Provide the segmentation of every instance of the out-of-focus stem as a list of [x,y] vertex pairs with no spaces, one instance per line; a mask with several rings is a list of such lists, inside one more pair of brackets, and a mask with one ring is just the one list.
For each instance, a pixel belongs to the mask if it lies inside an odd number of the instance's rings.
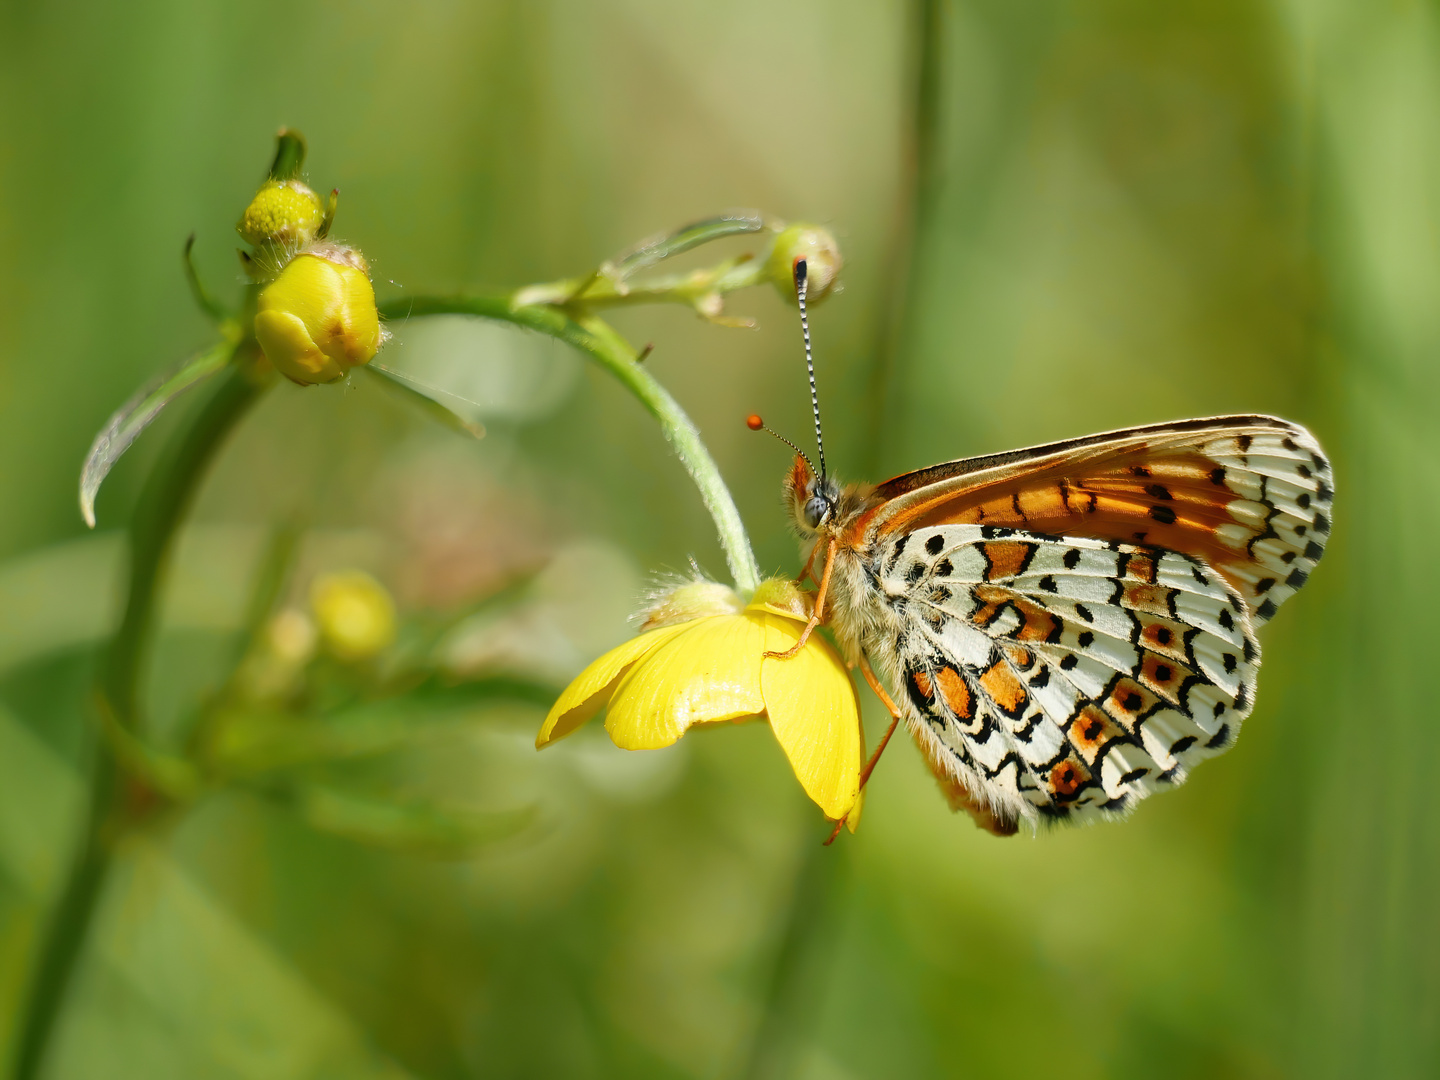
[[941,0],[914,0],[910,9],[910,55],[914,73],[904,130],[902,165],[890,249],[887,253],[884,279],[890,282],[890,293],[881,310],[867,398],[867,421],[863,451],[865,469],[872,474],[882,471],[883,438],[899,378],[904,329],[911,324],[923,252],[922,244],[943,180],[940,149],[940,94],[942,87],[944,16]]
[[[208,401],[175,437],[149,479],[131,525],[129,594],[121,624],[113,638],[98,688],[103,707],[124,728],[133,732],[138,726],[137,691],[140,670],[148,653],[158,596],[177,530],[217,449],[268,384],[243,365],[232,365]],[[130,782],[120,774],[111,744],[104,738],[95,740],[85,830],[37,958],[18,1043],[14,1080],[34,1080],[40,1072],[109,872],[113,843],[132,821]]]
[[799,840],[795,876],[769,978],[760,1003],[761,1013],[744,1074],[747,1080],[781,1080],[799,1074],[799,1052],[809,1035],[820,989],[824,984],[823,972],[816,968],[829,960],[820,944],[835,935],[837,907],[835,897],[845,878],[850,845],[823,846],[808,828]]
[[415,297],[380,306],[385,319],[442,314],[463,314],[500,320],[548,334],[581,350],[613,374],[661,424],[662,430],[695,483],[715,524],[734,582],[741,591],[749,595],[759,584],[759,571],[741,517],[715,463],[692,421],[670,394],[639,364],[637,351],[607,323],[593,314],[572,313],[550,304],[517,304],[515,293],[492,296]]

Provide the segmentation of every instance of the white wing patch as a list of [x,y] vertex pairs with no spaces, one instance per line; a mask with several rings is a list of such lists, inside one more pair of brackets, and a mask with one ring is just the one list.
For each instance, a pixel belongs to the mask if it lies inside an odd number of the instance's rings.
[[888,658],[917,740],[1003,825],[1045,819],[1089,820],[1124,811],[1145,795],[1182,782],[1195,763],[1229,748],[1254,699],[1259,656],[1249,605],[1205,563],[1162,549],[972,525],[921,528],[877,549],[870,570],[901,631],[897,640],[872,650]]
[[1237,555],[1215,567],[1237,581],[1256,626],[1262,625],[1303,585],[1321,557],[1331,528],[1333,477],[1330,465],[1311,435],[1299,427],[1286,431],[1257,430],[1251,433],[1216,438],[1200,443],[1200,452],[1215,463],[1210,482],[1240,497],[1225,507],[1233,522],[1216,527],[1216,536]]

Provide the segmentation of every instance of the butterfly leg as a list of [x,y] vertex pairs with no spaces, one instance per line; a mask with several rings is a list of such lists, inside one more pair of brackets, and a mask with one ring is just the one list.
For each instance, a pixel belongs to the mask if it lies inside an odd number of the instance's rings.
[[867,658],[862,655],[860,661],[862,673],[872,690],[891,714],[892,718],[890,725],[861,773],[859,786],[863,789],[878,761],[895,731],[901,718],[900,710],[879,682],[872,669]]
[[827,543],[826,558],[811,617],[796,643],[789,649],[783,652],[768,651],[763,655],[768,658],[789,659],[798,653],[804,647],[812,633],[822,620],[824,605],[833,568],[835,555],[838,544],[838,538],[832,536]]
[[[860,662],[862,673],[872,690],[891,714],[892,721],[862,771],[859,780],[859,790],[863,793],[866,784],[881,755],[886,748],[900,721],[901,715],[898,708],[878,680],[867,659],[862,654]],[[835,841],[848,819],[841,819],[835,823],[835,827],[830,836],[825,842],[827,846]]]
[[816,554],[820,551],[820,545],[818,542],[812,546],[811,552],[802,570],[796,579],[797,583],[804,581],[806,577],[812,577],[813,581],[812,569]]

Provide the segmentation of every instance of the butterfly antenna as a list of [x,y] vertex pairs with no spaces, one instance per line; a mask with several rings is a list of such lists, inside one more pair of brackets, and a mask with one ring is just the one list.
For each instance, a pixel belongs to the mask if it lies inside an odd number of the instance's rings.
[[746,421],[748,427],[752,430],[764,430],[795,451],[806,463],[812,474],[815,472],[814,465],[805,453],[796,446],[793,442],[766,426],[760,416],[756,414],[751,414]]
[[819,479],[824,480],[827,474],[822,435],[820,414],[807,313],[807,266],[805,258],[796,258],[794,265],[794,277],[800,314],[815,426],[818,455],[820,464]]

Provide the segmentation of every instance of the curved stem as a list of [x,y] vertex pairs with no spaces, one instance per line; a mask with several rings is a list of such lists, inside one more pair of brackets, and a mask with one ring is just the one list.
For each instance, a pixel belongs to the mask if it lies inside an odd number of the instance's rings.
[[747,595],[757,588],[761,577],[741,517],[715,463],[692,421],[671,395],[637,361],[638,352],[606,322],[590,313],[573,316],[559,307],[547,305],[517,305],[509,294],[496,296],[442,297],[414,297],[380,306],[385,319],[442,314],[463,314],[500,320],[547,334],[580,349],[616,376],[660,423],[662,430],[700,492],[707,510],[713,519],[734,583]]
[[[131,525],[131,560],[129,593],[122,621],[111,643],[98,688],[103,707],[128,731],[137,727],[137,687],[152,631],[159,591],[177,531],[210,461],[232,428],[258,398],[266,385],[240,366],[234,364],[206,403],[173,439],[168,452],[150,476]],[[19,1038],[14,1080],[33,1080],[40,1072],[110,870],[112,848],[116,838],[153,799],[153,793],[121,775],[110,742],[102,738],[95,741],[85,830],[38,955]]]

